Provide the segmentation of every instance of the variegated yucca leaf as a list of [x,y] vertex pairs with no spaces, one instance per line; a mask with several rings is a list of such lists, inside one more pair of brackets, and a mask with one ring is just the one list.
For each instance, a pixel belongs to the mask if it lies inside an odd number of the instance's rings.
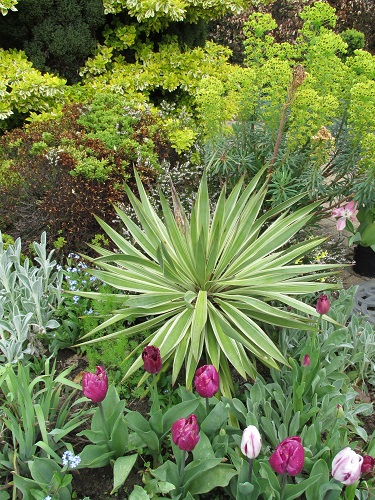
[[[287,246],[288,241],[310,220],[318,204],[312,204],[289,213],[288,209],[302,198],[297,196],[264,213],[261,208],[267,192],[267,185],[257,186],[263,172],[259,172],[245,188],[240,181],[227,197],[224,187],[213,211],[211,210],[206,178],[204,174],[189,220],[180,205],[179,218],[175,217],[164,196],[160,194],[163,213],[163,221],[157,214],[150,202],[140,180],[136,174],[140,199],[128,189],[127,194],[141,225],[135,224],[121,209],[115,209],[134,241],[129,241],[100,219],[98,221],[116,247],[114,253],[95,246],[101,257],[92,260],[94,267],[89,272],[104,282],[124,292],[117,296],[118,307],[110,318],[82,338],[95,334],[117,323],[119,331],[81,343],[92,343],[122,335],[130,336],[141,331],[151,331],[150,335],[138,348],[151,344],[160,348],[164,365],[171,363],[174,383],[185,364],[186,384],[190,389],[195,371],[202,358],[219,369],[222,394],[230,395],[233,391],[230,365],[244,378],[256,377],[255,358],[271,368],[286,362],[282,354],[262,328],[262,324],[301,330],[301,338],[317,326],[311,318],[318,316],[314,308],[301,301],[296,297],[338,287],[324,282],[320,279],[332,274],[332,265],[317,264],[305,265],[295,263],[301,258],[323,242],[324,238],[311,239]],[[125,379],[143,365],[140,354],[126,374]],[[105,300],[105,294],[87,293],[83,295]],[[141,319],[131,327],[123,327],[126,321]]]

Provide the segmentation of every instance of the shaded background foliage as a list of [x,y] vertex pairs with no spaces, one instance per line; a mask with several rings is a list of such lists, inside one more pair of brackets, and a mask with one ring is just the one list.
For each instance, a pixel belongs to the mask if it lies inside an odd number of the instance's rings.
[[[2,166],[0,170],[0,223],[2,230],[16,237],[22,236],[25,247],[46,229],[50,247],[60,239],[64,252],[70,249],[87,252],[87,244],[100,231],[93,214],[98,215],[111,225],[116,217],[113,204],[127,205],[127,197],[124,190],[125,181],[132,187],[134,183],[133,170],[135,166],[147,187],[155,184],[158,173],[156,165],[171,155],[176,159],[176,153],[171,149],[156,122],[155,118],[146,112],[141,112],[136,116],[127,116],[122,96],[113,96],[111,107],[107,98],[98,97],[99,107],[90,109],[90,103],[67,105],[60,119],[31,124],[26,128],[6,132],[0,139],[0,158]],[[109,107],[113,122],[108,124],[103,107],[106,103]],[[121,138],[116,147],[105,142],[108,137]],[[143,142],[147,144],[147,149],[142,150],[137,146]],[[122,119],[123,126],[121,131],[115,129]],[[98,170],[103,164],[107,170]]]

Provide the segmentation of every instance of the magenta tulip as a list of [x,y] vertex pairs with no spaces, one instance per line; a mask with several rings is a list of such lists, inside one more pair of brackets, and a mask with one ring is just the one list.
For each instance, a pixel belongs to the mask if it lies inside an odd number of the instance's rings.
[[256,427],[250,424],[243,432],[242,436],[241,445],[241,450],[244,455],[250,459],[256,458],[259,454],[261,449],[262,443],[261,435]]
[[310,356],[307,354],[306,353],[303,357],[302,362],[302,367],[306,367],[310,366],[311,362]]
[[329,311],[330,307],[330,302],[327,295],[325,294],[321,294],[323,295],[319,296],[316,306],[316,311],[321,315],[325,314]]
[[199,427],[196,415],[192,414],[185,418],[181,418],[176,421],[172,426],[172,439],[175,444],[182,450],[187,451],[191,451],[194,449],[200,438],[199,433]]
[[219,377],[218,373],[216,369],[213,365],[204,365],[197,370],[195,376],[194,383],[196,390],[200,396],[206,398],[210,398],[218,391],[219,385]]
[[366,456],[363,456],[363,460],[361,468],[361,473],[364,474],[370,473],[373,469],[375,464],[375,460],[372,456],[368,455],[364,455]]
[[151,374],[155,374],[161,371],[162,365],[162,361],[159,348],[149,345],[151,346],[147,346],[143,349],[142,356],[145,371]]
[[276,449],[269,459],[269,462],[272,468],[277,472],[281,474],[287,473],[291,476],[296,476],[302,471],[304,464],[304,449],[300,437],[296,436],[292,436],[287,438],[277,445]]
[[91,400],[96,403],[101,403],[105,399],[108,389],[108,378],[105,369],[100,366],[96,366],[96,373],[87,372],[83,375],[82,382],[82,389],[85,396]]
[[337,454],[334,458],[332,464],[332,474],[333,478],[342,483],[346,485],[350,485],[355,483],[359,478],[361,474],[361,470],[363,461],[363,458],[352,450],[350,447],[346,447]]

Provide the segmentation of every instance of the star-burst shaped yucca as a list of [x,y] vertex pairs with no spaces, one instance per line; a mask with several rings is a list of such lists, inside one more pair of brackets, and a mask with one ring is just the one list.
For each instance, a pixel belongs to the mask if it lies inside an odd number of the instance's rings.
[[[287,242],[308,222],[318,204],[312,204],[290,213],[286,211],[302,197],[295,197],[264,213],[260,210],[267,191],[267,183],[257,188],[262,171],[244,188],[240,181],[227,197],[223,187],[215,208],[211,214],[206,178],[204,174],[189,221],[181,208],[177,218],[161,193],[163,220],[159,217],[150,202],[140,180],[136,174],[140,200],[128,189],[127,194],[142,227],[135,224],[121,209],[115,209],[134,241],[134,245],[104,222],[97,219],[117,248],[114,253],[95,246],[101,257],[92,260],[96,267],[89,271],[104,282],[124,292],[115,295],[118,305],[112,316],[82,339],[117,323],[121,326],[117,332],[84,342],[92,343],[122,335],[129,336],[141,331],[152,332],[139,348],[149,343],[160,348],[164,366],[172,365],[173,383],[185,363],[186,385],[190,389],[195,371],[202,357],[219,370],[222,394],[231,395],[233,389],[230,364],[243,378],[256,377],[255,358],[271,368],[287,361],[260,325],[265,324],[301,330],[301,337],[316,327],[310,317],[318,316],[314,308],[295,297],[338,287],[333,284],[322,283],[321,278],[332,274],[332,265],[316,264],[306,265],[294,263],[323,242],[323,237],[286,246]],[[127,372],[125,379],[143,365],[140,355]],[[82,293],[82,295],[105,300],[105,295],[98,293]],[[134,326],[124,328],[125,320],[138,318]]]

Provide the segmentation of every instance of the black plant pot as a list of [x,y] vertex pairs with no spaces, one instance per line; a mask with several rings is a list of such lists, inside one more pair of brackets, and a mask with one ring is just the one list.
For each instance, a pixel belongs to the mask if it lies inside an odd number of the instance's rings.
[[353,268],[354,272],[360,275],[368,277],[375,277],[375,253],[370,247],[366,247],[359,245],[354,248],[354,258],[355,264],[354,262]]

